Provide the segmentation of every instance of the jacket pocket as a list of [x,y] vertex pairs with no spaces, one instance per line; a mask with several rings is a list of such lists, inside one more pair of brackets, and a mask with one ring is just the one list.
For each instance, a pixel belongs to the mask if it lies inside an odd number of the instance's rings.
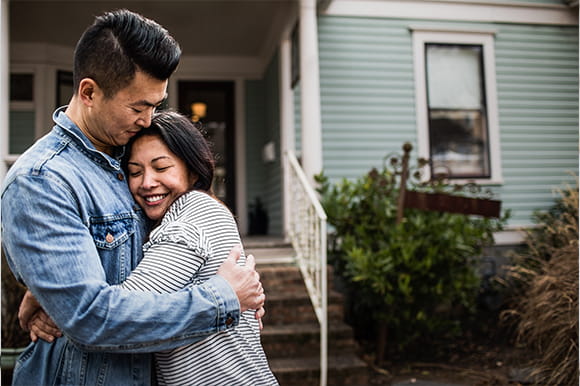
[[122,214],[90,218],[90,230],[95,242],[95,244],[98,248],[107,249],[113,249],[126,242],[134,232],[135,227],[133,215],[130,213]]
[[136,220],[132,213],[125,213],[115,215],[96,217],[91,217],[89,227],[99,254],[109,284],[117,284],[125,280],[131,270],[132,261],[131,254],[133,250],[133,237],[136,227]]

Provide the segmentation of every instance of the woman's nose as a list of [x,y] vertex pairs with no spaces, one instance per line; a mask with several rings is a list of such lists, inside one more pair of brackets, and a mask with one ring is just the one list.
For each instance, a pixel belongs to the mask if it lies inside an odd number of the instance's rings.
[[157,186],[157,181],[155,177],[155,174],[151,172],[146,172],[143,174],[142,187],[145,189],[150,189]]

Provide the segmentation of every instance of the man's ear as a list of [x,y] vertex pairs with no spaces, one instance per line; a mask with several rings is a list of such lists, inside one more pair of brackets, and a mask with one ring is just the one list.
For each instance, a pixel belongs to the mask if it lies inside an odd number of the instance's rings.
[[78,95],[83,104],[87,106],[92,106],[94,102],[95,94],[99,92],[99,88],[97,84],[93,79],[89,78],[84,78],[80,81],[79,86]]

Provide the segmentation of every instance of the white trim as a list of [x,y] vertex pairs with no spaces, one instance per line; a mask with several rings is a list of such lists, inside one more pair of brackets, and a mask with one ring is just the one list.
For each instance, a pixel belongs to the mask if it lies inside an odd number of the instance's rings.
[[288,237],[290,229],[291,209],[290,196],[286,193],[290,191],[290,172],[288,162],[286,155],[288,151],[295,152],[294,113],[294,95],[291,86],[291,38],[287,34],[280,44],[279,51],[279,92],[280,114],[280,155],[281,169],[283,180],[282,194],[283,216],[283,222],[284,226],[283,233],[285,237]]
[[8,150],[9,138],[9,132],[8,128],[9,122],[9,77],[10,67],[9,62],[10,58],[9,51],[9,7],[8,0],[2,0],[0,7],[0,186],[5,177],[9,160]]
[[173,77],[179,76],[184,77],[194,77],[199,78],[201,73],[204,78],[229,78],[240,77],[248,79],[261,79],[266,64],[262,58],[252,57],[230,56],[185,56],[181,58],[178,68]]
[[455,21],[514,23],[560,25],[578,25],[578,13],[572,10],[567,5],[549,4],[540,4],[508,2],[488,2],[464,0],[460,1],[430,0],[404,0],[400,1],[382,0],[335,0],[321,13],[325,15],[369,17],[421,19]]
[[42,43],[17,43],[15,42],[10,44],[10,60],[12,65],[17,64],[25,64],[29,65],[33,64],[50,65],[60,66],[66,69],[72,69],[72,64],[74,53],[74,47],[70,47],[52,44]]
[[492,35],[496,35],[498,31],[495,29],[471,27],[467,29],[463,27],[440,25],[426,25],[420,24],[418,25],[409,25],[408,29],[413,32],[434,32],[441,33],[445,32],[452,33],[457,33],[464,34],[462,33],[477,34]]
[[526,231],[521,229],[507,229],[503,231],[493,233],[494,241],[494,245],[496,246],[519,245],[525,243]]
[[[413,32],[414,75],[415,85],[415,94],[417,129],[418,157],[429,158],[429,135],[427,117],[427,103],[425,77],[425,69],[424,46],[426,42],[439,43],[476,44],[483,46],[486,97],[489,143],[491,178],[487,179],[475,179],[479,183],[489,185],[499,184],[503,183],[501,164],[501,151],[499,141],[499,126],[497,98],[494,41],[493,32],[472,31],[468,30],[462,31],[457,30],[453,31],[438,32],[431,29],[420,30],[419,27],[414,27]],[[467,182],[453,179],[458,183]],[[428,171],[425,179],[430,178]]]
[[315,186],[314,176],[322,171],[322,139],[321,116],[320,88],[318,36],[315,0],[300,0],[299,40],[300,62],[301,121],[302,167],[312,186]]
[[236,158],[235,162],[236,184],[236,212],[238,218],[240,234],[245,235],[248,231],[247,191],[246,190],[247,185],[246,166],[246,138],[245,89],[245,80],[241,78],[235,79],[235,99],[234,103],[235,107],[235,146]]

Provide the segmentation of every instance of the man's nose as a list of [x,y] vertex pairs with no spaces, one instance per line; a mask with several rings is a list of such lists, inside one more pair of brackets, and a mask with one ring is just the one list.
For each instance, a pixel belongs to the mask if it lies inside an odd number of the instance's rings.
[[145,109],[137,121],[137,125],[138,125],[143,128],[148,127],[151,125],[151,121],[154,110],[152,109]]

